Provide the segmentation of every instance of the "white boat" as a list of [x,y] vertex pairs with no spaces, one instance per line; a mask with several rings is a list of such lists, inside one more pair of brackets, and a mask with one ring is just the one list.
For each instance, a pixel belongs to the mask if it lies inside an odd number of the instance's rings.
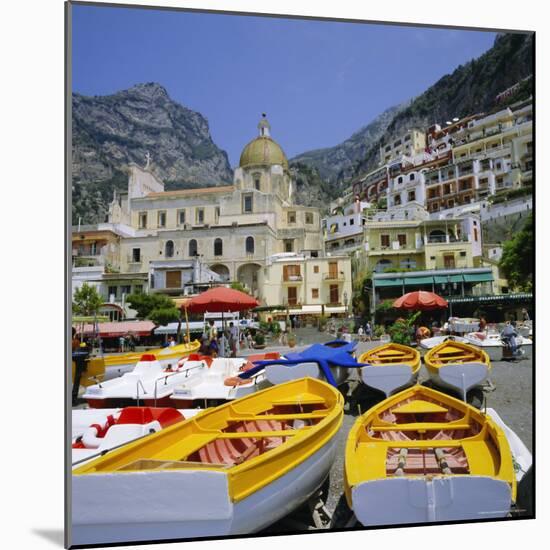
[[261,369],[248,378],[240,378],[239,375],[244,373],[248,369],[253,368],[253,361],[265,358],[265,354],[251,356],[247,358],[216,358],[212,360],[208,368],[198,370],[190,375],[173,388],[173,392],[170,398],[173,406],[180,407],[190,406],[196,400],[216,403],[233,400],[266,388],[272,385],[265,376],[265,369]]
[[127,407],[122,409],[76,409],[72,411],[72,467],[74,468],[93,458],[103,455],[106,451],[111,450],[127,443],[156,432],[186,418],[194,416],[199,413],[201,409],[180,410],[172,408]]
[[186,420],[107,454],[74,470],[72,480],[72,545],[100,545],[138,541],[238,535],[259,532],[304,504],[325,482],[336,454],[338,435],[343,416],[343,397],[336,389],[318,380],[302,379],[277,386],[203,412],[194,419]]
[[[503,353],[505,346],[499,333],[472,332],[465,335],[464,338],[468,344],[474,345],[487,353],[491,361],[499,361],[503,359]],[[516,336],[516,344],[522,351],[522,356],[529,359],[532,355],[532,340],[521,335]]]
[[424,339],[420,341],[419,345],[424,351],[429,350],[442,343],[448,340],[452,340],[457,341],[462,343],[466,343],[465,338],[455,335],[443,335]]
[[532,454],[518,436],[504,421],[493,408],[487,408],[486,412],[493,420],[497,424],[501,427],[505,434],[510,447],[515,465],[516,477],[518,484],[521,481],[532,465]]
[[491,361],[498,361],[502,360],[502,357],[504,345],[499,334],[497,333],[476,332],[472,332],[465,335],[464,338],[468,344],[476,346],[486,352]]
[[152,354],[143,354],[140,360],[131,372],[124,374],[120,377],[87,387],[83,397],[92,408],[108,408],[132,405],[139,403],[149,406],[173,406],[169,399],[175,387],[183,383],[191,374],[200,370],[206,370],[212,358],[195,355],[179,361],[173,368],[164,366]]

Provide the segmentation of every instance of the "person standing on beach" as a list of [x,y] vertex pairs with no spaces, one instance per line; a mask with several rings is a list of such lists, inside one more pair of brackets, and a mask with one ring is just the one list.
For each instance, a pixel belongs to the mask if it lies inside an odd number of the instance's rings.
[[214,320],[210,319],[209,322],[208,338],[209,342],[209,346],[212,357],[216,357],[218,353],[217,330],[215,326]]
[[231,357],[236,357],[237,355],[238,330],[238,329],[233,322],[230,322],[229,327],[229,345],[231,352]]
[[371,325],[369,321],[367,321],[365,325],[365,336],[366,340],[371,341],[372,337],[372,329]]

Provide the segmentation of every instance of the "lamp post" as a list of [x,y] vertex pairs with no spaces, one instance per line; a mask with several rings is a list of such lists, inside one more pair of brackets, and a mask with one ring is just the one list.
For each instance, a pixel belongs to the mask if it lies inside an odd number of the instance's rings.
[[345,310],[346,318],[348,315],[348,296],[347,291],[344,291],[343,296]]

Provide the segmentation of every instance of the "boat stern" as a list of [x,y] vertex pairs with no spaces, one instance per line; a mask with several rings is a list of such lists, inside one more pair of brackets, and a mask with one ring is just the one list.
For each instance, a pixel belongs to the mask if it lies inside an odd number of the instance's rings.
[[409,477],[373,480],[361,483],[351,488],[352,507],[358,521],[365,526],[376,526],[385,525],[484,519],[507,517],[512,504],[511,486],[505,481],[485,476],[447,476],[428,479]]
[[133,470],[125,472],[118,471],[106,473],[72,474],[72,544],[84,545],[175,538],[189,538],[224,535],[230,532],[233,514],[233,504],[230,497],[227,472],[222,471],[178,468],[177,465],[156,465],[157,468],[175,468],[168,470],[154,471],[152,461],[144,460],[132,465]]

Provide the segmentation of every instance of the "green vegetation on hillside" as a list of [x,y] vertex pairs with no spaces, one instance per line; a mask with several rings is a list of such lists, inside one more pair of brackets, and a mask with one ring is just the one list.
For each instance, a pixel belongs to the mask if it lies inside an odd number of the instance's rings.
[[511,240],[505,242],[503,248],[503,253],[499,265],[507,279],[511,288],[516,290],[525,291],[531,291],[533,287],[534,247],[534,237],[533,218],[531,213],[525,221],[523,229],[515,234]]

